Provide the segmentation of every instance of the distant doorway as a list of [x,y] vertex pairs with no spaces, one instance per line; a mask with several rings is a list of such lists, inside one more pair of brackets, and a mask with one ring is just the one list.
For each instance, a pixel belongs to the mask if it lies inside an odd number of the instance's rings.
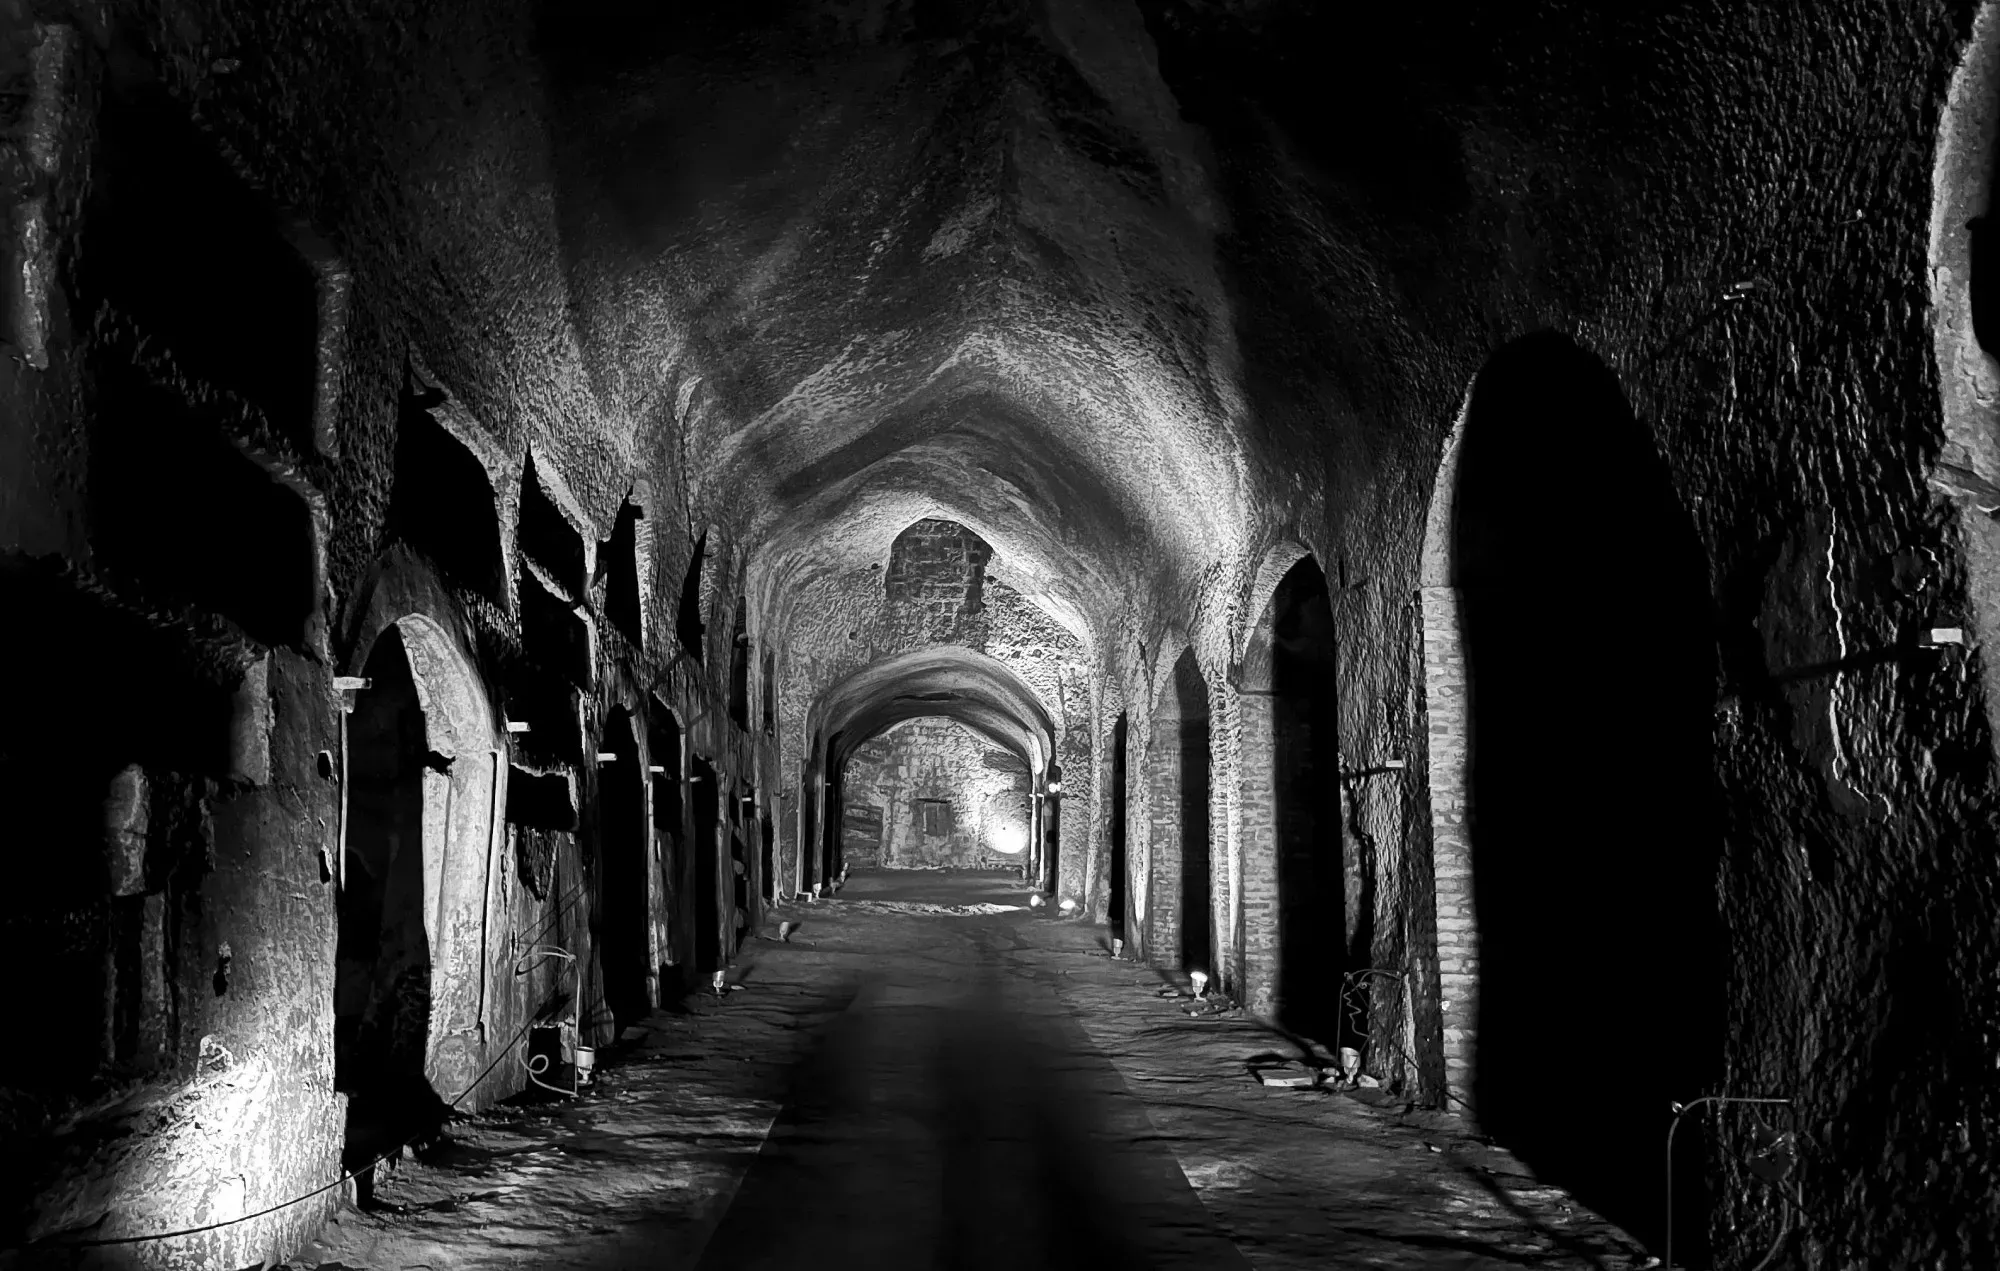
[[725,900],[722,882],[721,809],[716,770],[708,761],[697,756],[691,764],[692,852],[694,859],[693,922],[695,939],[694,966],[703,976],[721,967],[724,961],[722,912]]
[[602,954],[607,1002],[620,1029],[645,1017],[656,1003],[656,968],[652,967],[650,889],[652,866],[646,810],[646,784],[632,716],[621,707],[611,711],[599,744],[599,752],[615,757],[598,761],[599,849],[603,872],[604,929]]

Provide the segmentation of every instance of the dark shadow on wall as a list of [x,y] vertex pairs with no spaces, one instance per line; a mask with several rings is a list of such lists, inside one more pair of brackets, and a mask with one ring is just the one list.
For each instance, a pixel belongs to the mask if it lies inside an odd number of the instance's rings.
[[1283,577],[1271,600],[1271,693],[1273,824],[1277,855],[1279,968],[1277,986],[1280,1024],[1292,1031],[1334,1045],[1339,1028],[1340,976],[1346,968],[1347,931],[1337,739],[1335,642],[1327,580],[1315,560],[1306,556]]
[[1181,968],[1214,973],[1210,835],[1210,726],[1207,687],[1192,650],[1186,650],[1175,665],[1173,689],[1179,707],[1179,795],[1181,859],[1180,895]]
[[656,992],[650,947],[650,856],[645,785],[632,717],[622,708],[612,710],[601,738],[600,751],[616,756],[598,763],[599,843],[602,865],[604,921],[601,943],[607,1000],[618,1029],[637,1022],[649,1013]]
[[[1662,1160],[1671,1102],[1709,1090],[1721,1067],[1722,979],[1714,890],[1719,847],[1710,752],[1715,653],[1705,558],[1649,438],[1603,363],[1558,334],[1527,336],[1495,354],[1477,380],[1461,444],[1453,545],[1469,686],[1471,834],[1481,965],[1475,1099],[1482,1125],[1549,1181],[1655,1245],[1662,1234]],[[1676,1185],[1676,1251],[1695,1252],[1706,1223],[1697,1150]]]
[[676,621],[676,636],[687,656],[697,663],[704,661],[705,629],[702,613],[701,586],[709,538],[704,532],[694,544],[679,596]]
[[379,636],[363,670],[370,687],[357,692],[348,728],[349,794],[344,880],[339,894],[335,989],[335,1088],[351,1096],[343,1166],[352,1170],[424,1129],[438,1102],[425,1077],[432,999],[432,965],[425,920],[424,774],[436,761],[428,750],[426,724],[400,629],[391,624]]

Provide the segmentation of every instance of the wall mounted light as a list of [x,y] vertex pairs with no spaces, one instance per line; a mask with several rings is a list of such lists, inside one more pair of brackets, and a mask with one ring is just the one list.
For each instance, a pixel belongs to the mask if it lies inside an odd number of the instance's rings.
[[520,734],[529,732],[531,728],[529,721],[505,720],[505,731],[511,734]]
[[1950,645],[1966,647],[1965,631],[1961,628],[1952,628],[1932,628],[1919,640],[1919,644],[1925,647],[1942,647]]
[[660,775],[664,775],[667,771],[666,767],[659,765],[648,765],[648,771],[653,774]]
[[338,691],[352,691],[369,689],[372,683],[369,677],[355,676],[335,676],[333,680],[333,687]]
[[1052,795],[1060,794],[1062,790],[1062,782],[1058,779],[1049,782],[1047,786],[1047,792]]
[[613,762],[617,760],[619,756],[614,752],[596,752],[595,758],[598,763],[604,763]]

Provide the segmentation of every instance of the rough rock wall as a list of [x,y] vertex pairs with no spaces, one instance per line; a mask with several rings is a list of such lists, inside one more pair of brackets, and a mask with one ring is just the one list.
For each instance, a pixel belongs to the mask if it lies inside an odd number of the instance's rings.
[[[1267,518],[1369,585],[1339,608],[1344,749],[1366,749],[1384,729],[1378,705],[1409,694],[1408,619],[1437,459],[1460,401],[1489,352],[1541,326],[1568,332],[1612,367],[1666,462],[1708,554],[1718,644],[1716,774],[1727,821],[1717,894],[1729,934],[1727,1091],[1788,1096],[1813,1147],[1800,1179],[1810,1246],[1835,1259],[1976,1264],[1993,1239],[1975,1126],[1992,1115],[1981,1001],[1998,953],[1984,937],[1939,939],[1990,888],[1991,758],[1975,656],[1909,646],[1911,628],[1958,623],[1965,581],[1953,515],[1925,486],[1942,440],[1923,286],[1932,140],[1970,6],[1936,5],[1805,15],[1772,7],[1630,8],[1616,17],[1570,5],[1538,15],[1311,17],[1276,9],[1264,40],[1210,27],[1190,8],[1149,7],[1167,81],[1213,134],[1235,232],[1224,250],[1238,292],[1246,391],[1272,463],[1305,447],[1325,456],[1325,488],[1272,471]],[[1400,60],[1326,98],[1318,68],[1283,51],[1335,35],[1345,22],[1389,48],[1421,49],[1430,74]],[[1716,1202],[1723,1252],[1755,1257],[1776,1229],[1778,1200],[1728,1164]],[[1420,931],[1424,870],[1378,888],[1378,930]],[[1376,841],[1424,846],[1408,801],[1361,810]],[[1310,120],[1351,105],[1384,124],[1344,154]],[[1939,564],[1921,583],[1893,566],[1902,554]],[[1235,104],[1210,87],[1254,80],[1263,90]],[[1218,72],[1218,41],[1236,38],[1237,76]],[[1927,1161],[1962,1161],[1926,1185]]]
[[[77,778],[60,787],[62,855],[85,866],[0,914],[11,939],[52,925],[72,936],[60,988],[81,1048],[59,1079],[23,1072],[2,1079],[8,1140],[21,1144],[3,1239],[48,1235],[114,1216],[94,1234],[117,1237],[225,1220],[315,1190],[339,1175],[347,1097],[336,1091],[334,1020],[342,697],[333,677],[358,674],[385,623],[428,622],[469,692],[482,734],[446,746],[426,781],[424,837],[443,910],[426,916],[434,971],[426,1064],[436,1093],[474,1107],[520,1088],[522,1072],[505,1057],[526,1025],[581,988],[584,1034],[610,1035],[591,896],[601,870],[587,782],[583,813],[510,808],[507,775],[519,770],[570,784],[614,699],[654,716],[695,720],[686,740],[734,775],[754,762],[743,733],[704,715],[726,687],[708,661],[666,676],[684,546],[662,528],[683,521],[667,446],[636,454],[576,356],[550,203],[529,16],[484,5],[352,22],[303,5],[9,5],[4,42],[7,301],[0,528],[8,609],[47,619],[9,635],[19,662],[93,688],[58,711],[78,716]],[[337,1188],[267,1218],[128,1249],[144,1265],[237,1266],[296,1248],[341,1196]],[[533,580],[513,536],[528,449],[581,561]],[[216,262],[192,319],[241,336],[234,356],[154,302],[169,286],[107,273],[122,258]],[[305,342],[279,347],[291,312],[243,282],[242,263],[268,247],[297,268]],[[41,787],[45,737],[10,731],[0,753],[8,790]],[[153,173],[131,120],[168,120],[190,167]],[[262,364],[304,367],[296,420],[268,393]],[[195,240],[152,243],[140,209],[183,208]],[[254,232],[236,244],[201,239],[198,222],[241,207]],[[530,887],[508,846],[524,830],[553,846]],[[151,793],[104,821],[117,774],[137,770]],[[522,592],[533,591],[550,627],[522,626]],[[105,1128],[122,1134],[116,1153],[90,1150]],[[642,594],[635,580],[672,574],[672,585]],[[638,622],[618,611],[619,595],[644,603]],[[576,962],[526,952],[559,944]],[[123,424],[145,417],[163,443]]]

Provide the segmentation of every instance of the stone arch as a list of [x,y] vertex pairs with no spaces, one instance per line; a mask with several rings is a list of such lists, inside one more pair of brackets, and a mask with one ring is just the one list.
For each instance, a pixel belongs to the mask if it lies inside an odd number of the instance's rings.
[[1337,727],[1335,647],[1328,580],[1310,553],[1289,556],[1285,571],[1266,592],[1241,665],[1238,713],[1243,849],[1242,990],[1252,1012],[1279,1020],[1290,1030],[1334,1045],[1338,1030],[1340,975],[1347,969],[1348,933]]
[[[491,979],[489,930],[492,866],[503,788],[501,757],[485,692],[459,645],[436,621],[418,612],[379,622],[353,660],[369,686],[356,691],[348,726],[349,767],[335,994],[336,1033],[344,1046],[336,1081],[363,1102],[380,1100],[406,1114],[414,1107],[404,1089],[419,1080],[446,1100],[471,1089],[483,1065]],[[364,1155],[380,1145],[350,1137],[349,1151]]]
[[[1984,3],[1977,11],[1940,118],[1933,173],[1933,202],[1928,256],[1934,357],[1938,368],[1945,443],[1930,473],[1930,485],[1953,502],[1968,564],[1966,582],[1974,640],[1985,645],[2000,635],[2000,522],[1991,513],[2000,503],[2000,361],[2000,197],[2000,4]],[[2000,676],[1983,676],[1987,713],[2000,737]]]
[[1191,645],[1167,665],[1167,675],[1153,704],[1146,761],[1149,825],[1149,912],[1144,921],[1148,953],[1154,962],[1173,969],[1215,972],[1215,959],[1226,946],[1216,929],[1212,801],[1212,707],[1207,679]]
[[1315,556],[1311,549],[1295,540],[1285,539],[1275,543],[1266,550],[1258,567],[1250,577],[1244,610],[1246,625],[1239,638],[1239,682],[1248,687],[1269,688],[1268,683],[1253,684],[1250,663],[1260,652],[1268,657],[1268,641],[1260,651],[1255,644],[1261,635],[1267,635],[1263,623],[1273,594],[1281,582],[1301,560]]
[[[1720,835],[1711,809],[1714,646],[1706,560],[1647,429],[1636,419],[1613,373],[1595,356],[1554,331],[1522,337],[1496,351],[1476,377],[1441,479],[1422,593],[1443,1043],[1451,1094],[1473,1107],[1482,1127],[1545,1177],[1650,1241],[1659,1237],[1657,1142],[1665,1135],[1668,1104],[1719,1073],[1722,1007],[1713,888]],[[1550,1058],[1591,1051],[1617,1053],[1620,1062],[1571,1069],[1564,1082],[1593,1112],[1589,1121],[1546,1116],[1545,1083]],[[1579,1011],[1577,1002],[1630,1004],[1619,1009]],[[1557,632],[1568,613],[1583,625]]]
[[632,712],[620,704],[609,711],[597,743],[597,840],[602,916],[599,938],[606,998],[619,1030],[637,1021],[659,1003],[658,963],[653,956],[651,924],[652,848],[648,811],[647,755],[640,745],[640,724]]

